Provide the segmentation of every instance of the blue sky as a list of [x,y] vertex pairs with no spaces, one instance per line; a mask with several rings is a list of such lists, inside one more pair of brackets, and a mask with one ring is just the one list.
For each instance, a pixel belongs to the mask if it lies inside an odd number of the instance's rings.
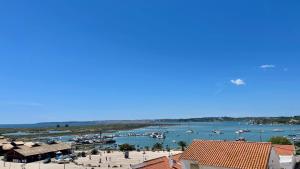
[[300,105],[300,57],[300,22],[299,1],[291,1],[284,3],[278,0],[263,1],[259,0],[245,1],[160,1],[156,0],[148,1],[139,0],[125,1],[100,1],[96,0],[84,1],[79,0],[23,1],[0,1],[0,107],[1,123],[30,123],[46,121],[94,120],[117,119],[182,118],[212,116],[264,116],[299,115]]

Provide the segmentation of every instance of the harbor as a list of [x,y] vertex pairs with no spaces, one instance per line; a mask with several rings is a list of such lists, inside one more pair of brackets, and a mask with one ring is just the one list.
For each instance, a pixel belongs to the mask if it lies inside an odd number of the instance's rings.
[[193,123],[178,123],[170,125],[145,127],[131,130],[120,130],[112,132],[81,135],[72,135],[72,133],[65,133],[65,135],[54,137],[35,137],[34,140],[39,141],[55,141],[68,142],[77,145],[101,148],[104,149],[106,148],[115,149],[120,145],[126,143],[134,145],[141,148],[150,147],[157,143],[161,143],[165,146],[174,149],[178,148],[178,141],[184,141],[190,144],[194,139],[215,140],[241,140],[239,139],[250,141],[268,141],[271,136],[283,136],[288,138],[292,141],[300,141],[300,125],[286,125],[282,124],[274,125],[269,124],[261,125],[250,125],[245,122],[195,122]]

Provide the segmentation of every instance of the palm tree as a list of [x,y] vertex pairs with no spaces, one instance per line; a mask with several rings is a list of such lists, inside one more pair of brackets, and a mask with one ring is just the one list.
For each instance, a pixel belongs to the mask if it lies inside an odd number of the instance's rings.
[[187,146],[187,143],[183,141],[179,141],[177,144],[180,146],[182,151],[184,151],[186,146]]

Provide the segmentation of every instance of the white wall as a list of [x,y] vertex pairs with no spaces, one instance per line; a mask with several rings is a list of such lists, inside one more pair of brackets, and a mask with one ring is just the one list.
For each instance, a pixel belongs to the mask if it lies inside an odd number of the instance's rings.
[[280,169],[280,166],[279,157],[276,152],[274,148],[273,149],[272,147],[271,152],[269,159],[269,169]]
[[[187,160],[182,160],[183,168],[181,169],[190,169],[190,164],[194,164],[193,163],[195,164],[195,162]],[[207,166],[199,165],[199,169],[230,169],[228,168],[221,167]]]
[[294,169],[296,162],[295,156],[293,155],[291,156],[279,156],[280,160],[280,167],[283,169]]

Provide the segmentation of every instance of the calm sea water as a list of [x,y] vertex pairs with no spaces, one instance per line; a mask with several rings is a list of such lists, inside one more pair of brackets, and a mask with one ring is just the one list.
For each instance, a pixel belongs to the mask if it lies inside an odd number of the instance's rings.
[[[190,144],[194,139],[217,140],[235,140],[240,137],[244,137],[248,141],[267,141],[270,137],[275,136],[287,136],[292,134],[295,135],[300,134],[300,125],[248,125],[242,121],[241,123],[235,122],[200,122],[198,123],[183,123],[172,126],[162,127],[149,127],[127,131],[122,131],[118,132],[119,134],[138,133],[140,134],[159,131],[162,132],[166,132],[166,140],[160,140],[152,138],[148,136],[141,136],[133,137],[135,136],[127,137],[117,137],[116,139],[118,144],[127,143],[133,144],[142,147],[148,146],[150,147],[154,144],[158,142],[163,142],[164,146],[168,146],[172,148],[178,148],[177,141],[184,141]],[[240,129],[247,129],[251,131],[246,133],[236,134],[235,131]],[[212,132],[214,130],[221,130],[224,134],[216,134]],[[281,132],[274,132],[273,129],[279,129],[284,130]],[[187,133],[186,130],[193,130],[193,133]]]
[[[176,123],[176,125],[159,127],[160,126],[154,126],[143,128],[125,131],[120,131],[115,133],[126,137],[114,137],[118,144],[129,143],[141,147],[147,146],[151,148],[156,142],[163,143],[164,147],[178,148],[177,141],[186,141],[189,145],[194,139],[217,140],[235,140],[240,137],[244,137],[248,141],[266,141],[273,136],[277,136],[300,135],[300,125],[248,125],[244,122],[196,122],[192,123]],[[152,138],[148,136],[126,136],[130,133],[141,134],[149,133],[153,132],[165,132],[166,139],[162,140]],[[55,139],[63,141],[68,141],[74,136],[67,135]],[[246,129],[250,130],[250,132],[239,134],[237,134],[234,132],[241,129]],[[224,134],[216,134],[212,132],[214,130],[221,130]],[[283,132],[274,132],[273,129],[279,129]],[[193,130],[193,133],[187,133],[186,130]],[[110,133],[105,135],[111,135]]]

